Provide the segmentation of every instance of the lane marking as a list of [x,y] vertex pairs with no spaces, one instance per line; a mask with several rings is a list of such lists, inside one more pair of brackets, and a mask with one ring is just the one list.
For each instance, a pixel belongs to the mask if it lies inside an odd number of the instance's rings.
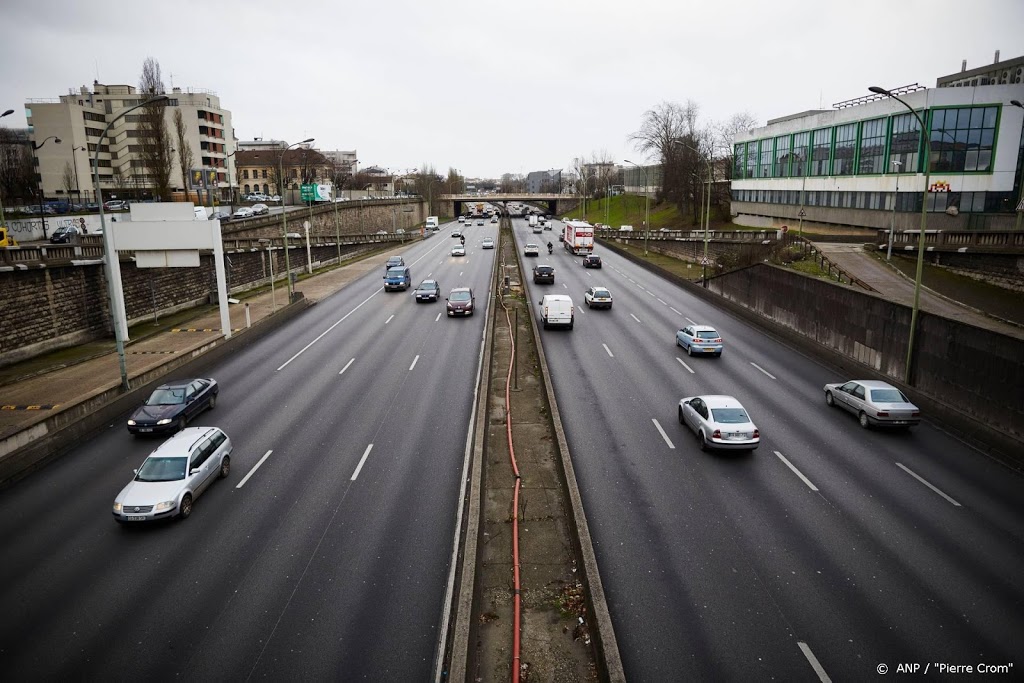
[[899,462],[896,462],[895,464],[923,484],[955,506],[959,507],[962,505],[926,480]]
[[773,451],[777,457],[793,471],[811,490],[817,492],[818,488],[806,477],[787,459],[778,451]]
[[412,371],[417,363],[420,356],[421,355],[416,355],[412,363],[409,368],[409,371]]
[[387,324],[395,317],[393,313],[385,322],[385,324]]
[[565,283],[563,283],[563,288],[566,288],[567,290],[567,284]]
[[658,301],[664,305],[667,305],[667,302],[666,302],[660,298],[657,298]]
[[273,450],[268,450],[262,457],[251,469],[236,486],[236,490],[242,488],[249,479],[268,458],[272,454]]
[[635,315],[631,313],[630,315],[632,316],[635,321],[639,323],[641,322]]
[[677,361],[692,374],[695,374],[693,369],[688,366],[686,362],[685,362],[680,358],[677,357]]
[[441,317],[441,313],[439,312],[435,318],[435,322],[437,322],[440,318]]
[[602,345],[610,357],[614,357],[613,353],[611,352],[609,348],[606,344],[602,343]]
[[588,277],[592,277],[592,275],[589,271],[587,272],[586,273],[586,274]]
[[657,419],[652,419],[652,421],[670,449],[675,449],[674,445],[660,424]]
[[645,290],[650,296],[655,297],[656,297],[655,293],[654,292],[649,290]]
[[373,447],[372,443],[367,446],[353,474],[350,479],[350,481],[355,481],[357,478],[369,454]]
[[673,307],[670,306],[670,310],[671,310],[677,314],[682,315],[682,313]]
[[755,363],[754,362],[750,362],[751,365],[763,373],[767,376],[774,380],[778,379],[773,375]]
[[275,370],[280,371],[330,332],[348,317],[362,306],[377,294],[383,291],[383,286],[375,291],[345,315],[290,358]]
[[460,277],[462,277],[464,271],[460,271],[459,276]]
[[821,665],[807,644],[802,641],[798,641],[798,646],[808,661],[822,683],[831,683],[831,679],[826,673]]
[[692,324],[697,324],[695,321],[688,317],[684,316],[685,319]]
[[344,373],[352,364],[356,358],[352,358],[342,369],[338,374],[340,375]]

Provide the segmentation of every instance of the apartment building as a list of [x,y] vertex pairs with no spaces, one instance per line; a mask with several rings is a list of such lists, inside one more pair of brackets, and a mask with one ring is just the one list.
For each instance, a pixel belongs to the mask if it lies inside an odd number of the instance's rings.
[[[88,202],[96,200],[96,190],[91,170],[93,156],[98,150],[99,184],[105,198],[147,199],[152,197],[152,183],[141,155],[143,143],[140,134],[141,111],[137,110],[116,120],[102,141],[100,136],[107,125],[122,112],[146,99],[135,87],[128,85],[107,85],[94,81],[91,87],[83,86],[55,99],[33,99],[25,103],[26,116],[34,149],[34,162],[38,182],[46,198]],[[234,171],[233,152],[236,148],[230,111],[222,108],[219,97],[213,91],[175,87],[169,92],[164,115],[174,149],[178,146],[173,112],[181,110],[185,124],[185,140],[192,153],[191,169],[215,169],[217,178],[215,196],[226,201],[230,192],[230,179]],[[171,191],[185,191],[187,179],[182,177],[176,149],[172,158]]]

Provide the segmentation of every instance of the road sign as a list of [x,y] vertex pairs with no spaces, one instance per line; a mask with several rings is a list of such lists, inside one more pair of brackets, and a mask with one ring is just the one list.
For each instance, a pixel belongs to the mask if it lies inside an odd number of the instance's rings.
[[1018,204],[1016,208],[1017,213],[1018,212],[1024,212],[1024,198],[1022,198],[1020,202]]
[[706,266],[710,265],[710,261],[707,257],[703,257],[700,262],[701,266]]
[[802,218],[806,216],[806,212],[802,209],[798,212],[798,216]]

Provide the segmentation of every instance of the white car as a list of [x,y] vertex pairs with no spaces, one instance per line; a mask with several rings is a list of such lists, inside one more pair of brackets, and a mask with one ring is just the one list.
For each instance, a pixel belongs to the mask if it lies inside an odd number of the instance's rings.
[[538,245],[531,243],[527,243],[524,248],[524,256],[539,256],[540,251],[540,247]]
[[606,308],[610,309],[612,306],[612,297],[609,291],[606,287],[599,286],[590,287],[585,291],[584,298],[585,302],[589,308]]
[[451,252],[451,256],[465,256],[466,252],[465,247],[461,245],[457,245],[452,247]]
[[162,444],[148,456],[133,478],[115,498],[112,511],[115,520],[119,523],[145,522],[176,517],[187,519],[192,512],[194,500],[216,479],[229,476],[232,442],[223,431],[216,427],[190,427],[182,430]]
[[266,204],[260,203],[256,203],[251,208],[254,215],[265,215],[269,213],[269,208]]
[[232,219],[240,219],[252,217],[255,215],[252,209],[247,207],[239,207],[232,215]]
[[696,434],[701,450],[705,451],[711,449],[752,451],[758,447],[760,434],[758,429],[738,400],[731,396],[721,395],[706,395],[683,398],[679,403],[678,416],[680,424],[686,425]]
[[461,225],[461,223],[465,223],[466,219],[465,216],[460,216],[458,217],[458,221]]
[[451,236],[451,237],[456,238],[458,238],[462,236],[462,231],[457,228],[452,231]]
[[488,238],[484,238],[481,245],[483,249],[494,249],[494,240],[489,237]]

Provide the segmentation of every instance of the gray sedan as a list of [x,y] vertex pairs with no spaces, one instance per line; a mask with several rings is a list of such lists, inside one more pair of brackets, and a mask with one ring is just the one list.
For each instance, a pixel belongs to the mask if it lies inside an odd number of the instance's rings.
[[826,403],[830,406],[839,406],[857,416],[861,426],[865,428],[876,426],[907,428],[920,423],[920,409],[915,405],[897,388],[883,381],[873,380],[856,380],[843,383],[826,384],[824,387]]
[[738,400],[731,396],[721,395],[707,395],[683,398],[679,403],[678,412],[679,422],[694,431],[697,436],[701,450],[717,449],[726,450],[753,450],[758,447],[760,434],[758,429]]
[[435,280],[428,279],[422,281],[414,291],[414,295],[417,303],[421,301],[439,301],[440,291],[439,283]]

